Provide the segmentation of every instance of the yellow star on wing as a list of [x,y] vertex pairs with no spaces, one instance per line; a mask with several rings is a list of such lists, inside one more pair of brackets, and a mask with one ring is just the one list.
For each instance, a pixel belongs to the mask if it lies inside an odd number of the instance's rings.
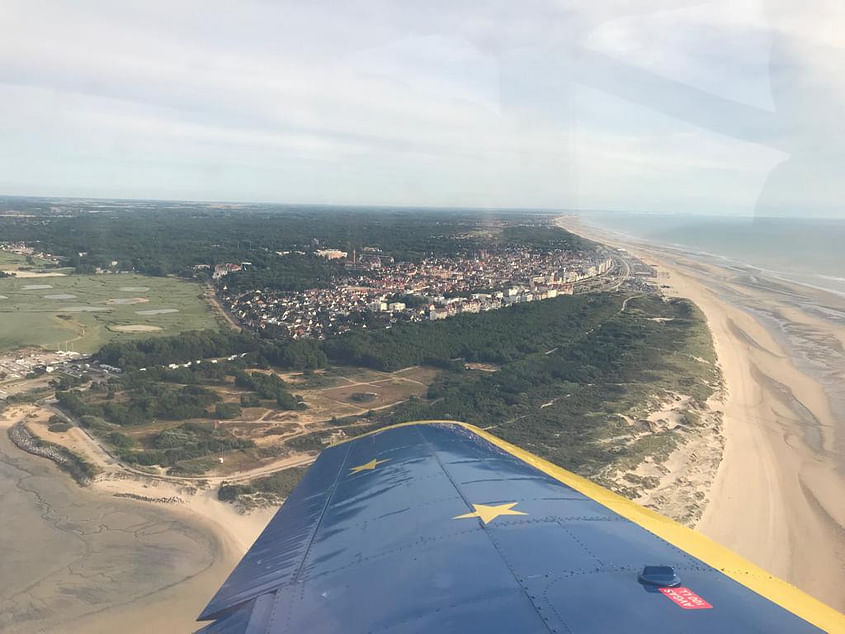
[[512,510],[517,504],[516,502],[496,505],[473,504],[474,512],[456,516],[452,519],[480,518],[484,524],[487,524],[496,518],[501,515],[526,515],[528,513]]
[[374,470],[378,465],[389,461],[389,459],[385,459],[379,460],[374,458],[374,459],[368,462],[350,469],[351,474],[355,474],[367,470]]

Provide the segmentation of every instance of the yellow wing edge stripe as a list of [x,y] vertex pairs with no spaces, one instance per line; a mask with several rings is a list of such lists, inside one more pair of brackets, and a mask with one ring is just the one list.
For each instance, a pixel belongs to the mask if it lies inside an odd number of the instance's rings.
[[828,632],[845,632],[845,615],[759,567],[703,535],[653,511],[637,504],[607,489],[497,437],[471,424],[452,420],[421,420],[395,424],[337,442],[332,447],[401,427],[431,424],[444,424],[462,427],[608,508],[711,566],[737,582],[810,623]]

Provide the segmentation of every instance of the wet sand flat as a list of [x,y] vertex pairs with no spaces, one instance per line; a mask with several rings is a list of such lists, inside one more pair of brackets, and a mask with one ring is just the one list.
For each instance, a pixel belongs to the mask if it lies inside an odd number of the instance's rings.
[[4,428],[0,430],[0,498],[3,502],[0,528],[0,632],[148,632],[152,622],[158,621],[162,631],[193,631],[193,619],[225,577],[235,558],[214,535],[186,515],[80,488],[48,461],[25,454],[11,444]]
[[239,514],[232,505],[217,501],[216,486],[197,486],[197,482],[173,478],[154,478],[125,471],[78,429],[71,430],[71,447],[101,471],[90,486],[81,488],[51,462],[24,452],[11,444],[6,431],[20,420],[35,425],[43,424],[53,411],[34,405],[12,405],[0,414],[0,531],[0,632],[189,632],[199,628],[194,620],[277,510],[270,507]]

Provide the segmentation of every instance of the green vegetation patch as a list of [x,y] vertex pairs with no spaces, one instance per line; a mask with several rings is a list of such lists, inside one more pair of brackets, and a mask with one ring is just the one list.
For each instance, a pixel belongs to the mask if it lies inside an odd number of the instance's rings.
[[0,249],[0,271],[5,270],[10,271],[13,273],[18,270],[24,271],[45,268],[55,268],[52,262],[36,256],[27,256],[21,255]]
[[215,417],[222,419],[233,419],[241,416],[241,407],[234,403],[217,403],[215,410]]
[[[205,471],[194,467],[184,468],[184,463],[200,458],[217,455],[229,451],[252,448],[254,444],[251,440],[239,438],[223,430],[215,429],[214,424],[196,423],[185,423],[176,427],[168,428],[143,438],[143,449],[133,449],[134,442],[123,445],[114,444],[121,459],[129,463],[148,466],[157,465],[165,466],[192,473]],[[206,469],[214,464],[212,460],[203,465]]]
[[300,410],[305,409],[305,404],[298,398],[289,392],[286,383],[275,374],[238,371],[235,376],[235,386],[255,392],[260,399],[273,399],[282,410]]
[[121,426],[141,425],[157,419],[172,420],[183,420],[193,418],[204,418],[209,415],[208,408],[221,399],[215,391],[192,385],[178,387],[155,383],[143,383],[134,386],[122,393],[120,399],[102,395],[92,391],[84,392],[74,390],[56,393],[59,406],[65,411],[76,417],[92,416],[101,418]]
[[0,294],[7,298],[0,301],[0,350],[32,345],[53,349],[67,348],[86,353],[94,352],[108,342],[176,333],[187,330],[217,327],[216,317],[202,296],[203,289],[199,284],[175,278],[158,278],[126,274],[122,275],[73,275],[56,277],[28,278],[21,277],[0,279]]
[[218,498],[223,501],[233,502],[238,500],[242,501],[246,497],[258,497],[270,501],[277,501],[282,498],[286,498],[293,490],[308,470],[308,467],[293,467],[273,474],[269,476],[253,480],[245,484],[223,484],[218,491]]
[[[283,341],[272,341],[261,339],[247,333],[238,333],[227,331],[204,330],[181,333],[175,336],[111,343],[103,347],[95,356],[99,361],[126,369],[138,369],[143,367],[164,377],[167,373],[160,367],[175,363],[193,362],[198,359],[238,357],[244,363],[268,367],[272,366],[300,370],[322,368],[327,364],[320,342],[313,340]],[[197,371],[193,367],[190,372]]]
[[516,305],[510,308],[478,314],[461,315],[444,321],[394,325],[391,329],[353,332],[325,341],[324,348],[329,358],[335,362],[372,368],[385,371],[394,371],[411,365],[430,364],[447,367],[464,365],[453,361],[480,361],[501,364],[512,362],[534,353],[544,353],[569,342],[598,325],[620,310],[623,297],[617,295],[582,295]]
[[[108,384],[94,383],[88,391],[75,389],[55,392],[59,406],[112,448],[122,460],[139,465],[169,467],[172,473],[199,474],[213,467],[215,454],[254,448],[254,443],[217,427],[209,418],[223,420],[237,418],[242,414],[239,403],[223,402],[218,392],[198,383],[218,383],[238,387],[252,391],[242,396],[247,403],[272,398],[280,409],[301,409],[305,407],[301,400],[288,391],[287,384],[275,374],[254,371],[247,373],[239,362],[192,364],[189,368],[131,371],[118,378],[112,378]],[[178,426],[168,421],[188,421]],[[187,379],[186,384],[174,383],[183,379]]]

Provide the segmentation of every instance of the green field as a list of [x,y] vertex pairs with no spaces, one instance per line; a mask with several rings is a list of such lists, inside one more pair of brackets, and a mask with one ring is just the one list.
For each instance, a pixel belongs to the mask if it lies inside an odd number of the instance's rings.
[[116,275],[71,275],[60,277],[25,277],[0,279],[0,350],[29,346],[39,346],[50,349],[63,348],[88,353],[98,350],[104,343],[139,337],[174,334],[180,331],[218,327],[216,316],[202,297],[203,289],[199,284],[174,278],[152,277],[129,274]]
[[49,264],[46,260],[36,257],[32,258],[32,264],[29,264],[26,257],[18,254],[3,250],[0,250],[0,270],[12,270],[42,267]]
[[26,264],[25,257],[5,251],[0,250],[0,270],[7,269],[16,269],[19,265]]

